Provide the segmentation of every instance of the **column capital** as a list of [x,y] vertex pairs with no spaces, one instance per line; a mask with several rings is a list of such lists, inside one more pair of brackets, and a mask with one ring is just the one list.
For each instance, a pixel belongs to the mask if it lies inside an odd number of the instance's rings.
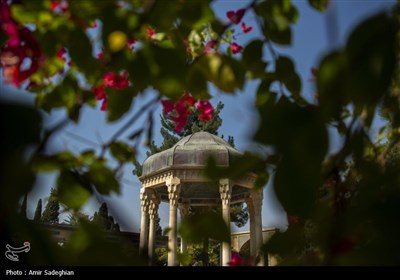
[[157,218],[158,214],[159,202],[160,204],[159,200],[150,200],[149,209],[149,216],[150,220],[155,220]]
[[147,189],[143,187],[140,190],[140,194],[141,208],[142,212],[147,213],[149,209],[149,205],[150,203],[149,198],[149,194]]
[[181,187],[180,179],[176,177],[171,177],[166,180],[166,184],[168,191],[169,202],[171,206],[177,207],[178,206],[178,202],[180,191],[180,185]]
[[229,179],[225,179],[225,178],[219,180],[219,189],[220,195],[222,202],[223,205],[229,205],[230,203],[232,189],[230,185]]

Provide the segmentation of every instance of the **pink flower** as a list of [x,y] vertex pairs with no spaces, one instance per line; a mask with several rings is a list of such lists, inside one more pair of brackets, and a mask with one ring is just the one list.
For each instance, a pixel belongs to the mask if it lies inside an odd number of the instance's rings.
[[107,98],[105,98],[104,100],[103,98],[102,104],[100,109],[102,110],[100,111],[106,111],[107,107]]
[[125,72],[121,75],[110,72],[109,72],[105,74],[104,73],[103,79],[104,85],[110,87],[118,89],[123,89],[129,86],[128,74],[129,73]]
[[[8,38],[5,44],[0,51],[0,60],[4,79],[6,83],[10,83],[18,86],[38,70],[40,65],[43,60],[43,56],[39,44],[32,34],[32,32],[27,28],[13,19],[11,14],[10,7],[6,2],[8,1],[0,0],[0,13],[1,23],[0,28]],[[26,59],[30,60],[30,66],[26,69],[21,69],[21,66]]]
[[116,89],[123,89],[129,86],[128,73],[126,72],[120,75],[112,72],[108,72],[103,75],[103,79],[102,84],[98,86],[93,88],[92,90],[95,95],[97,100],[102,100],[101,110],[104,111],[107,109],[107,97],[106,93],[105,88],[108,87]]
[[65,62],[66,62],[65,53],[66,55],[66,49],[64,48],[60,48],[62,49],[59,49],[56,55],[58,58]]
[[174,108],[174,103],[169,100],[163,100],[161,101],[163,108],[163,114],[166,115],[170,113]]
[[134,49],[134,45],[139,42],[135,39],[131,38],[132,39],[128,39],[127,44],[129,49],[133,50]]
[[105,86],[104,85],[100,85],[100,86],[93,88],[93,91],[96,96],[97,101],[98,100],[101,100],[106,98]]
[[243,49],[243,47],[235,43],[232,43],[230,46],[231,52],[234,54],[236,54],[242,51]]
[[101,59],[100,60],[104,57],[104,53],[103,52],[99,52],[98,54],[97,52],[97,58]]
[[241,29],[244,33],[248,33],[249,32],[254,28],[250,26],[247,26],[245,22],[242,22]]
[[236,252],[232,252],[232,255],[230,263],[229,261],[228,264],[230,266],[242,266],[243,264],[243,260],[241,256]]
[[226,14],[230,21],[235,24],[239,24],[241,21],[245,13],[245,9],[240,9],[235,12],[236,11],[228,11]]
[[201,112],[199,119],[202,121],[210,121],[213,115],[214,111],[214,109],[209,101],[207,100],[201,101],[203,100],[199,100],[196,104],[197,110],[198,108]]
[[52,12],[59,13],[65,13],[68,9],[68,2],[64,0],[54,0],[50,2],[50,9]]
[[215,46],[216,42],[215,40],[211,40],[207,42],[204,48],[204,52],[209,54],[214,52],[213,49],[215,49],[216,45]]
[[151,42],[153,40],[153,36],[154,36],[156,31],[155,30],[154,28],[150,27],[149,26],[146,30],[147,37],[148,37]]

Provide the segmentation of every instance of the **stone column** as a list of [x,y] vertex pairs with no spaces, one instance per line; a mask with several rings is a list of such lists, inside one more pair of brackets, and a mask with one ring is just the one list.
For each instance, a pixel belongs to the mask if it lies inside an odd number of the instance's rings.
[[177,266],[177,210],[178,202],[180,191],[180,179],[176,177],[171,177],[167,179],[166,184],[168,189],[169,199],[169,226],[170,232],[169,230],[168,245],[168,266]]
[[[185,202],[180,204],[179,207],[181,219],[182,220],[188,217],[189,213],[189,203],[185,201]],[[185,240],[181,237],[181,252],[182,254],[187,252],[187,244]]]
[[247,210],[248,208],[250,227],[249,225],[250,231],[250,255],[254,257],[256,256],[257,252],[256,240],[257,240],[256,234],[255,223],[255,211],[253,203],[251,198],[250,195],[247,199],[246,197]]
[[141,220],[140,235],[139,250],[139,254],[142,255],[146,255],[147,253],[147,246],[148,238],[147,240],[148,234],[148,212],[149,202],[147,190],[143,187],[142,187],[140,191],[141,211]]
[[149,229],[149,236],[148,247],[149,265],[153,265],[154,263],[155,242],[155,229],[156,221],[158,217],[158,209],[160,201],[156,193],[155,192],[150,196],[149,213],[150,222]]
[[[261,251],[259,251],[263,244],[262,220],[262,206],[263,194],[261,189],[260,191],[252,192],[250,195],[250,208],[249,206],[250,214],[250,224],[251,234],[250,232],[251,240],[251,249],[253,250],[251,253],[252,256],[256,256]],[[257,264],[260,265],[264,265],[264,260],[262,252],[259,255],[259,260]]]
[[[229,179],[220,179],[219,184],[219,190],[222,203],[222,215],[227,227],[230,235],[230,208],[231,190],[232,192],[231,187],[229,183]],[[228,242],[223,242],[222,247],[222,266],[227,266],[227,263],[231,261],[231,252],[230,243]]]

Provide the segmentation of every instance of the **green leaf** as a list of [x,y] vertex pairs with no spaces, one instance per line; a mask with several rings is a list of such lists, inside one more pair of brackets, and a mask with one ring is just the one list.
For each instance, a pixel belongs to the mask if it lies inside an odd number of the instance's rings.
[[328,7],[330,2],[330,0],[308,0],[309,3],[312,7],[321,12],[325,11]]
[[244,80],[244,70],[242,66],[239,62],[234,59],[230,57],[217,54],[209,54],[201,57],[198,61],[194,63],[189,71],[194,71],[194,73],[189,73],[189,77],[193,78],[193,75],[201,73],[206,79],[215,84],[219,88],[224,91],[229,93],[233,93],[237,89],[243,88]]
[[295,96],[300,96],[301,86],[301,81],[299,76],[296,72],[295,70],[295,66],[293,62],[290,58],[283,56],[279,56],[276,63],[276,73],[279,80],[284,83],[287,89]]
[[93,183],[97,190],[101,194],[109,194],[113,191],[119,193],[120,189],[119,184],[115,177],[114,173],[108,168],[99,162],[93,162],[89,167],[89,171],[85,175],[89,182]]
[[115,159],[116,158],[119,161],[123,161],[121,162],[133,160],[135,153],[134,149],[125,143],[120,141],[116,141],[110,144],[110,149],[111,153]]
[[294,103],[290,102],[284,95],[276,104],[274,99],[269,99],[266,103],[259,107],[259,111],[261,116],[261,125],[254,138],[263,144],[270,145],[278,152],[279,158],[274,179],[274,187],[278,198],[286,211],[304,217],[310,215],[315,203],[315,192],[322,182],[322,163],[327,151],[328,143],[328,138],[326,128],[324,123],[319,115],[319,111],[315,108],[301,107]]
[[368,105],[375,105],[388,90],[392,79],[396,63],[395,45],[398,39],[396,39],[396,33],[398,29],[394,20],[390,18],[385,14],[379,14],[363,22],[353,31],[348,40],[346,46],[346,50],[349,66],[349,75],[351,78],[349,81],[349,92],[354,102],[359,106]]
[[255,78],[260,78],[265,74],[265,70],[267,66],[267,63],[262,60],[263,56],[263,47],[264,45],[262,41],[258,40],[253,40],[250,44],[246,46],[243,52],[242,59],[242,61],[247,70],[250,71],[250,77],[254,79]]
[[107,121],[111,122],[115,121],[121,118],[124,114],[128,112],[131,107],[133,97],[137,94],[131,86],[127,88],[122,90],[106,88],[107,95],[108,99],[107,100]]
[[290,25],[296,22],[298,18],[299,14],[297,8],[293,6],[290,0],[272,0],[262,2],[256,6],[256,12],[263,20],[264,25],[263,31],[264,35],[274,42],[280,44],[287,45],[291,43],[291,29]]
[[50,156],[44,155],[36,155],[32,161],[33,167],[36,172],[51,172],[56,171],[63,168],[65,169],[72,168],[79,166],[80,164],[75,155],[68,151],[64,151]]
[[59,176],[57,181],[59,198],[61,203],[63,203],[68,207],[73,209],[78,210],[87,202],[91,195],[91,193],[86,186],[82,184],[82,178],[78,173],[67,170],[63,170]]
[[207,213],[198,214],[183,220],[179,230],[181,237],[185,240],[189,242],[197,243],[201,242],[205,238],[210,238],[219,241],[226,242],[230,242],[230,237],[229,230],[227,226],[221,216],[216,213],[210,212],[205,212]]

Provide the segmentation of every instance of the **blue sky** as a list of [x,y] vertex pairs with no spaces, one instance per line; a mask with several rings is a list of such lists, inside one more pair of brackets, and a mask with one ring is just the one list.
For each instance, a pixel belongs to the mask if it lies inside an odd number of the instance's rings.
[[[335,0],[327,13],[322,14],[312,9],[306,0],[293,0],[294,5],[298,8],[300,15],[298,22],[294,27],[291,47],[275,47],[278,53],[293,58],[296,64],[296,68],[302,79],[302,95],[311,101],[314,93],[314,85],[308,81],[311,77],[310,68],[317,66],[323,56],[336,48],[343,46],[351,30],[364,18],[392,6],[396,0],[341,0]],[[153,97],[155,92],[147,91],[136,98],[129,114],[119,121],[111,124],[107,124],[105,114],[100,111],[100,103],[97,108],[83,107],[79,125],[69,124],[65,130],[57,134],[50,143],[49,150],[56,151],[67,149],[76,152],[90,148],[99,150],[101,144],[108,140],[142,104]],[[218,133],[226,136],[231,135],[235,138],[236,148],[242,151],[249,150],[255,151],[260,147],[251,141],[252,133],[257,129],[258,115],[253,105],[257,83],[253,82],[247,82],[244,90],[233,95],[224,94],[211,86],[210,91],[213,97],[211,101],[214,106],[220,100],[226,105],[221,114],[223,123]],[[111,214],[117,219],[123,230],[132,231],[138,231],[140,224],[140,205],[139,196],[140,182],[131,172],[134,167],[130,164],[125,167],[119,195],[114,194],[109,197],[93,197],[85,207],[84,212],[91,215],[98,207],[98,203],[104,201],[108,203]],[[283,211],[273,194],[271,183],[264,190],[263,215],[263,227],[273,227],[286,228],[286,219]],[[29,194],[28,205],[28,216],[32,217],[39,198],[46,199],[55,180],[56,174],[39,175],[34,190]],[[216,0],[213,5],[216,15],[222,19],[227,20],[225,13],[230,10],[236,10],[247,5],[249,1],[239,0]],[[9,86],[0,83],[0,99],[4,99],[33,104],[33,95],[27,92],[14,90],[10,92],[2,90]],[[254,15],[248,12],[243,19],[247,25],[255,27],[252,32],[238,38],[238,42],[243,45],[260,34],[254,22]],[[44,114],[47,125],[55,124],[66,115],[62,110],[55,110],[50,114]],[[327,36],[327,20],[328,16],[336,16],[337,20],[336,36]],[[161,224],[164,228],[168,223],[168,204],[162,202],[159,212],[161,219]],[[147,122],[144,115],[122,136],[125,137],[130,133]],[[334,151],[340,145],[341,139],[331,133],[331,143],[330,150]],[[158,144],[162,141],[159,132],[160,126],[159,122],[155,121],[153,137]],[[140,162],[144,161],[146,148],[141,140],[141,145],[138,151],[138,158]],[[161,106],[155,111],[155,120],[159,119],[161,112]],[[265,59],[271,61],[271,56],[265,49]],[[232,227],[235,231],[247,230],[249,226],[239,229]],[[87,140],[78,140],[79,136]]]

